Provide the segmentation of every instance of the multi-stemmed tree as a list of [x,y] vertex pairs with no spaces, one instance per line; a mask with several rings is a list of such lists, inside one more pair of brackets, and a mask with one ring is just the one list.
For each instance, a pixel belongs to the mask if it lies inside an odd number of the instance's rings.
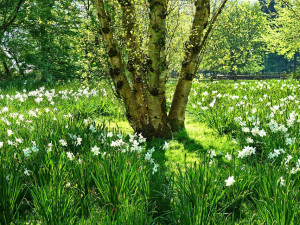
[[[200,59],[207,39],[218,16],[228,0],[217,1],[203,0],[134,0],[95,0],[96,11],[100,25],[103,38],[108,57],[110,76],[113,82],[117,96],[121,98],[125,106],[127,119],[135,132],[140,133],[148,138],[157,137],[170,138],[173,131],[177,131],[184,127],[186,107],[193,80],[197,71]],[[172,49],[173,45],[174,36],[182,35],[182,39],[186,39],[183,49],[184,52],[178,79],[170,110],[167,113],[166,100],[166,86]],[[190,25],[189,34],[175,32],[184,17],[192,22],[183,26]]]

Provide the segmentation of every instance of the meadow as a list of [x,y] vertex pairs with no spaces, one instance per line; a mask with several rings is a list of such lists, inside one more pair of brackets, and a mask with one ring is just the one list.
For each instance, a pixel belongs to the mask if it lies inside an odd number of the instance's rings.
[[[154,139],[148,142],[141,135],[133,133],[125,118],[121,104],[109,87],[102,82],[73,82],[42,83],[29,81],[0,82],[0,224],[200,224],[300,224],[300,146],[300,82],[293,80],[254,81],[240,82],[194,82],[188,105],[186,129],[175,134],[172,140]],[[171,95],[174,84],[169,84],[168,89]],[[169,98],[166,105],[170,106]]]

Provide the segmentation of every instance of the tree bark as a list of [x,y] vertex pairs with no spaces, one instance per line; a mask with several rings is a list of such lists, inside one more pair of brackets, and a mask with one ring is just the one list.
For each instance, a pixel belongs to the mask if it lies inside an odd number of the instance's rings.
[[[167,115],[166,98],[166,86],[168,69],[165,50],[166,46],[166,39],[167,31],[166,26],[167,8],[168,0],[148,0],[149,12],[149,39],[148,50],[143,52],[135,32],[137,28],[135,6],[133,0],[117,0],[121,7],[122,11],[122,20],[125,31],[124,38],[126,42],[126,49],[125,53],[128,59],[122,59],[119,47],[113,37],[112,28],[107,10],[110,6],[105,4],[105,0],[95,0],[95,4],[99,22],[101,27],[101,31],[108,55],[110,72],[117,94],[122,100],[125,106],[127,119],[135,132],[140,133],[149,139],[153,137],[166,138],[172,138],[172,131],[176,131],[184,126],[185,112],[186,107],[193,80],[197,70],[200,53],[206,41],[213,24],[221,10],[227,0],[224,1],[221,7],[209,23],[208,22],[210,14],[210,0],[195,0],[195,13],[190,36],[186,48],[185,56],[173,99],[169,116]],[[203,32],[206,28],[209,25],[207,32],[203,37]]]
[[[224,7],[228,0],[224,0],[212,18],[207,29],[208,22],[210,14],[210,0],[196,0],[195,3],[196,10],[193,22],[192,29],[186,49],[184,61],[183,61],[179,79],[178,80],[175,91],[168,118],[173,131],[178,131],[184,128],[186,106],[187,106],[189,94],[192,86],[192,82],[196,74],[198,68],[199,62],[199,57],[204,47],[208,37],[218,17],[222,11]],[[202,34],[206,28],[205,35]]]
[[130,0],[118,0],[121,6],[123,14],[123,23],[126,30],[126,40],[127,44],[126,49],[126,53],[128,56],[127,71],[131,73],[133,90],[137,103],[140,107],[141,114],[146,114],[147,112],[145,101],[146,101],[145,86],[143,82],[143,78],[141,73],[143,73],[142,69],[142,63],[141,56],[142,58],[141,48],[135,33],[136,25],[136,14],[134,5],[132,4]]
[[298,53],[297,51],[294,55],[294,74],[298,73],[297,72],[297,63]]
[[120,52],[113,38],[113,35],[111,30],[110,19],[105,10],[103,0],[95,0],[95,3],[97,11],[98,18],[101,26],[101,33],[102,33],[108,54],[110,66],[109,64],[110,74],[113,81],[118,95],[123,101],[125,105],[126,111],[126,116],[128,120],[135,130],[142,129],[141,119],[141,115],[139,115],[139,108],[140,108],[135,100],[134,96],[127,78],[125,74],[125,70],[124,63],[122,60]]
[[167,5],[167,0],[148,0],[150,7],[150,28],[150,36],[148,50],[147,69],[148,67],[148,84],[147,105],[149,113],[149,118],[154,127],[158,132],[158,137],[162,137],[171,138],[172,134],[171,128],[168,123],[165,94],[166,90],[167,73],[168,69],[167,68],[165,48],[166,42],[166,27]]
[[[127,51],[129,58],[127,65],[122,60],[120,51],[114,40],[110,22],[109,15],[106,13],[103,0],[95,0],[95,4],[97,9],[98,18],[101,26],[101,30],[108,54],[110,65],[110,75],[113,80],[117,94],[122,100],[125,106],[127,119],[135,132],[140,133],[144,136],[149,139],[153,137],[166,138],[172,138],[172,133],[167,120],[167,116],[165,95],[157,93],[147,89],[143,79],[142,78],[143,70],[137,70],[138,66],[140,63],[136,53],[140,51],[134,32],[135,22],[135,12],[134,7],[129,0],[119,0],[123,13],[123,23],[126,30]],[[127,69],[132,74],[132,88],[125,73]],[[155,11],[161,7],[153,7],[153,10],[150,10],[150,14],[161,15]],[[156,51],[157,45],[154,43],[151,49]],[[153,82],[158,88],[159,78],[157,81]],[[160,77],[158,73],[154,75]],[[166,2],[164,0],[160,2]]]
[[6,52],[0,47],[0,59],[4,68],[5,75],[4,79],[6,78],[10,78],[11,76],[11,71],[7,63],[7,60],[11,60],[10,59]]
[[197,67],[198,63],[197,60],[201,51],[201,41],[203,37],[203,32],[207,25],[210,13],[210,0],[196,0],[195,3],[196,10],[193,22],[192,29],[186,49],[184,60],[180,73],[180,76],[177,83],[170,111],[168,118],[173,131],[177,131],[184,128],[185,115],[186,107],[193,80],[197,71]]

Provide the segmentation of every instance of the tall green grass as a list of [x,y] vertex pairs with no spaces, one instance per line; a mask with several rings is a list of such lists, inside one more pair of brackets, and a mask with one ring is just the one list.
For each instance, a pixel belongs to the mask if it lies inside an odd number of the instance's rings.
[[[291,113],[299,114],[299,83],[293,81],[251,82],[237,85],[219,83],[195,84],[187,114],[212,127],[220,135],[225,135],[237,143],[231,149],[229,141],[224,149],[206,151],[206,143],[200,143],[190,139],[185,131],[175,135],[173,139],[189,150],[195,152],[196,163],[190,157],[175,166],[165,162],[176,146],[171,143],[169,148],[164,149],[165,141],[156,139],[146,144],[141,136],[126,133],[118,128],[108,129],[108,121],[117,121],[125,117],[119,110],[120,103],[114,98],[107,98],[113,94],[108,90],[104,90],[100,83],[82,84],[78,82],[50,84],[41,89],[41,84],[29,81],[9,84],[0,84],[0,224],[244,224],[300,224],[299,137],[299,121],[290,117]],[[273,132],[269,124],[272,118],[279,124],[284,124],[288,131]],[[247,149],[247,145],[256,149],[255,153],[244,157],[239,157],[243,149]],[[266,135],[253,135],[251,131],[256,126],[265,131]],[[281,104],[280,109],[271,118],[272,107]],[[253,143],[246,142],[249,137],[253,138]],[[292,138],[293,142],[287,145],[288,138]],[[213,108],[209,105],[216,98]],[[246,125],[251,132],[245,132]],[[288,126],[289,121],[293,121],[292,125]],[[229,96],[240,96],[233,99]],[[208,94],[203,98],[205,90]],[[44,98],[38,104],[39,98]],[[216,97],[220,93],[223,97]],[[259,120],[259,124],[252,125]],[[216,140],[225,140],[218,137]],[[252,113],[254,107],[257,111]]]

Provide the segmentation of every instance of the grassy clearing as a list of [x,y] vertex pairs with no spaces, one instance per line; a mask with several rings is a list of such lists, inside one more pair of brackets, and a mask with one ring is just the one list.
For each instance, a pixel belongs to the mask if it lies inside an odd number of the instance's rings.
[[78,82],[43,85],[29,81],[10,84],[0,82],[0,224],[255,224],[300,224],[299,142],[300,138],[299,104],[300,100],[298,95],[300,84],[295,81],[242,82],[238,84],[230,83],[205,83],[195,84],[190,100],[186,129],[174,135],[173,139],[169,141],[155,139],[147,143],[143,137],[133,134],[120,109],[120,105],[110,92],[97,83],[83,84]]
[[[226,154],[228,152],[232,152],[237,149],[237,145],[231,139],[226,136],[220,136],[217,132],[210,128],[204,123],[198,121],[191,115],[189,115],[186,121],[186,129],[175,134],[172,140],[168,141],[169,146],[165,152],[156,152],[152,155],[158,162],[163,163],[169,168],[176,168],[176,164],[183,166],[185,162],[189,164],[199,161],[200,153],[206,152],[210,150],[213,150],[220,155]],[[110,129],[119,129],[126,133],[134,133],[128,122],[128,121],[123,120],[107,122],[107,127]],[[165,143],[163,142],[165,141],[156,139],[149,143],[148,142],[149,147],[154,147],[158,148]]]

